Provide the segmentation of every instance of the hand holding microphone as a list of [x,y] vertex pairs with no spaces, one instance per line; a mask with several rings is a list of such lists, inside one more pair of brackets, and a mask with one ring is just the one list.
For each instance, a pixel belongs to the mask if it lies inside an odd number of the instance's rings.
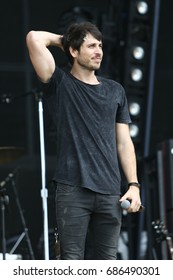
[[[127,200],[123,200],[120,205],[121,205],[121,207],[122,209],[127,211],[129,208],[131,204],[130,200],[125,199]],[[139,209],[138,212],[143,212],[145,209],[145,207],[141,204]]]

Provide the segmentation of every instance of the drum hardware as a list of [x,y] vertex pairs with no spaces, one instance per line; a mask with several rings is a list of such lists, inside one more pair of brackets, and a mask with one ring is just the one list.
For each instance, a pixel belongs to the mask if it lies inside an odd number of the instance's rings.
[[24,231],[14,245],[10,252],[10,254],[13,254],[24,237],[26,237],[26,240],[31,258],[31,259],[35,259],[31,244],[28,232],[28,227],[27,229],[26,224],[22,209],[20,203],[17,190],[16,187],[15,178],[14,178],[16,173],[18,172],[18,169],[17,169],[12,172],[8,174],[8,175],[0,184],[0,196],[1,206],[2,226],[2,250],[3,260],[5,260],[7,255],[6,252],[6,245],[5,226],[5,208],[9,203],[9,198],[7,194],[6,193],[6,184],[11,181],[13,190],[15,195],[17,205],[21,220]]

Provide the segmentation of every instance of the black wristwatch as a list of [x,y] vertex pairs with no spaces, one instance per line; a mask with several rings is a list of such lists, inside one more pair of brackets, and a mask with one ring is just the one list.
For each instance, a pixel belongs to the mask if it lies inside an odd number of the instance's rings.
[[135,186],[139,188],[142,186],[137,182],[130,182],[129,184],[128,182],[128,187],[133,186]]

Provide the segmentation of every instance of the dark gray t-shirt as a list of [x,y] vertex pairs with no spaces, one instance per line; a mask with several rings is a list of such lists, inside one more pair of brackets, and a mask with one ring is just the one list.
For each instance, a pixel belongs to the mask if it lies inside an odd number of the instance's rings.
[[87,84],[77,79],[70,74],[57,67],[49,83],[45,85],[45,96],[57,130],[57,164],[54,177],[54,181],[74,186],[85,187],[97,192],[107,194],[120,194],[121,178],[118,163],[116,146],[115,123],[130,123],[130,118],[125,93],[123,87],[115,81],[104,78],[98,77],[100,84],[96,85]]

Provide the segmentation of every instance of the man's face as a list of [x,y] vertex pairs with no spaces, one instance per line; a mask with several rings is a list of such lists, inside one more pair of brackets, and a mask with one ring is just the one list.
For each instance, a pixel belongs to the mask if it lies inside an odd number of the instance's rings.
[[82,45],[81,44],[80,50],[76,52],[75,63],[77,63],[84,68],[85,68],[92,71],[98,70],[100,67],[103,56],[102,43],[103,42],[99,41],[92,36],[91,34],[87,34]]

